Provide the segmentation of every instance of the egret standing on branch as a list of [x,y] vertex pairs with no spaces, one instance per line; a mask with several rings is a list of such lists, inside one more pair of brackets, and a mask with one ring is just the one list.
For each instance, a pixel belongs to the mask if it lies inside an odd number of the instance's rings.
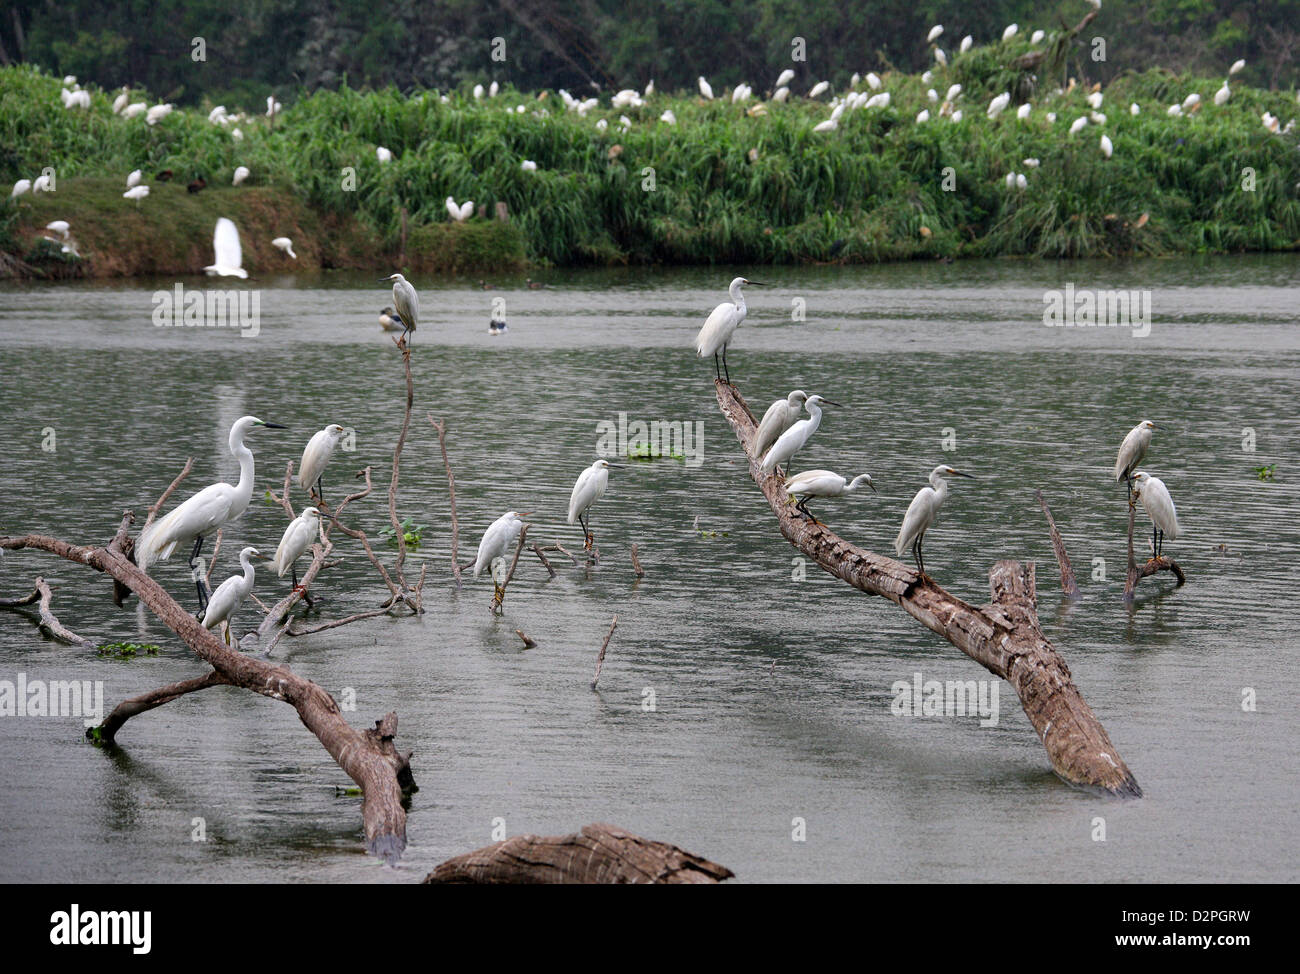
[[345,433],[345,428],[337,424],[332,424],[315,433],[304,450],[299,467],[298,478],[300,487],[307,491],[309,496],[314,492],[323,502],[323,487],[321,481],[322,474]]
[[1127,481],[1131,496],[1133,489],[1133,475],[1139,463],[1145,458],[1154,430],[1158,428],[1152,421],[1143,420],[1126,435],[1120,446],[1115,467],[1115,482]]
[[580,523],[584,531],[584,550],[591,550],[594,538],[589,527],[590,516],[584,517],[593,505],[602,497],[606,490],[609,476],[609,469],[616,466],[603,459],[599,459],[580,474],[572,491],[567,520],[569,524]]
[[806,398],[805,407],[809,414],[809,418],[797,422],[781,435],[763,459],[759,469],[765,474],[770,474],[779,464],[788,464],[792,457],[803,447],[820,426],[823,405],[840,405],[817,395],[813,395]]
[[252,560],[265,560],[257,548],[249,546],[242,549],[239,560],[243,570],[243,574],[230,576],[217,588],[202,614],[202,625],[208,630],[214,629],[223,622],[228,623],[224,641],[229,645],[231,641],[229,623],[230,618],[253,589],[255,575]]
[[523,518],[532,513],[509,511],[493,522],[486,530],[480,542],[474,567],[474,577],[478,578],[483,568],[488,568],[494,584],[494,601],[498,605],[503,601],[506,576],[505,560],[510,550],[517,542],[524,526]]
[[1133,474],[1134,488],[1145,510],[1153,524],[1152,552],[1156,558],[1161,557],[1164,537],[1174,540],[1178,538],[1180,532],[1175,505],[1169,492],[1163,481],[1142,471],[1138,471]]
[[381,282],[393,281],[392,291],[394,304],[404,328],[399,344],[409,343],[408,335],[416,330],[418,318],[419,304],[418,294],[414,288],[404,277],[401,273],[395,273],[387,278],[381,280]]
[[801,390],[794,390],[784,399],[774,401],[764,414],[751,443],[751,449],[755,456],[760,456],[787,430],[798,420],[808,395]]
[[903,523],[894,545],[898,557],[910,545],[921,575],[925,579],[922,549],[923,534],[936,522],[939,511],[947,497],[949,490],[945,477],[956,476],[974,479],[971,475],[963,473],[947,465],[938,465],[929,476],[929,485],[920,489],[908,507]]
[[179,545],[194,542],[188,564],[193,573],[201,607],[207,602],[202,574],[196,570],[196,563],[206,536],[240,517],[250,504],[254,483],[254,455],[244,444],[244,437],[255,427],[286,429],[282,425],[265,422],[253,416],[245,416],[234,422],[229,435],[229,448],[240,464],[240,477],[237,485],[220,482],[205,488],[143,530],[135,545],[135,561],[145,573],[153,562],[169,559]]
[[271,566],[281,579],[286,572],[292,572],[292,582],[294,591],[299,588],[295,564],[298,559],[309,550],[318,538],[321,513],[316,507],[306,507],[287,527],[271,560]]
[[[746,316],[747,308],[742,291],[743,286],[764,286],[738,276],[729,285],[730,302],[722,302],[712,311],[698,335],[695,344],[698,356],[706,358],[712,355],[715,359],[717,378],[721,379],[726,368],[726,349],[737,327]],[[722,364],[718,366],[718,354],[721,350]],[[730,384],[728,371],[726,381]]]
[[808,517],[815,523],[821,523],[806,507],[807,501],[813,497],[828,497],[841,496],[865,485],[876,491],[874,482],[868,474],[859,475],[849,482],[842,476],[828,470],[811,470],[797,474],[786,481],[785,489],[795,503],[795,508]]

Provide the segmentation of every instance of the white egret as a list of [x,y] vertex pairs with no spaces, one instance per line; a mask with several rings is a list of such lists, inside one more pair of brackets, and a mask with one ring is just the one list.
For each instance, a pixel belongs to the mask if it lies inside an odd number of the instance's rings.
[[46,225],[46,230],[59,234],[62,239],[66,241],[68,239],[70,228],[68,221],[62,220],[55,220]]
[[331,424],[313,435],[303,452],[298,472],[299,486],[311,495],[313,491],[323,502],[323,489],[321,481],[323,471],[330,461],[346,431],[342,425]]
[[538,167],[536,161],[524,159],[521,163],[521,171],[536,171]]
[[1128,481],[1131,492],[1133,475],[1139,463],[1145,458],[1155,429],[1160,428],[1150,420],[1143,420],[1127,434],[1120,445],[1115,466],[1115,482]]
[[666,109],[660,116],[660,120],[671,125],[675,125],[677,120],[674,112],[670,109]]
[[1088,118],[1085,116],[1079,116],[1071,125],[1069,129],[1069,134],[1072,135],[1076,134],[1088,125]]
[[784,103],[788,98],[791,90],[786,86],[780,86],[772,95],[772,101],[778,103]]
[[774,86],[778,89],[789,84],[795,77],[795,73],[793,69],[787,68],[782,71],[778,77]]
[[14,185],[11,194],[11,198],[15,198],[28,192],[32,189],[33,183],[31,179],[18,179]]
[[392,151],[384,147],[380,146],[376,148],[376,155],[378,160],[381,164],[386,163],[392,160],[393,156]]
[[[745,286],[765,286],[737,276],[729,285],[730,302],[722,302],[711,312],[697,337],[695,344],[698,356],[706,358],[712,355],[715,359],[717,378],[721,379],[726,369],[726,350],[736,329],[746,316],[747,308],[741,288]],[[718,367],[718,354],[721,350],[722,366]],[[730,383],[728,371],[726,382]]]
[[923,124],[930,119],[930,113],[928,109],[924,109],[918,113],[915,120],[916,124]]
[[418,322],[419,302],[418,294],[412,285],[399,273],[395,273],[387,278],[381,279],[381,283],[389,281],[393,281],[392,290],[394,305],[397,310],[404,328],[402,337],[399,341],[409,343],[409,334],[416,330]]
[[1011,96],[1009,92],[1003,92],[992,99],[986,111],[987,116],[991,119],[997,117],[1001,112],[1007,108],[1011,100]]
[[929,31],[926,38],[926,43],[932,42],[942,35],[944,31],[943,25],[935,25]]
[[498,603],[504,595],[503,587],[507,573],[506,559],[510,551],[516,544],[524,526],[523,518],[532,513],[509,511],[493,522],[482,535],[474,566],[474,577],[478,578],[483,569],[488,567],[493,583]]
[[947,58],[946,54],[942,48],[936,47],[934,50],[934,55],[937,63],[938,63],[942,66],[947,66]]
[[43,174],[33,180],[31,188],[33,195],[43,192],[52,192],[52,176]]
[[1005,28],[1002,35],[1002,39],[1004,42],[1009,40],[1017,34],[1018,30],[1018,26],[1016,23],[1012,23]]
[[295,565],[296,561],[309,551],[319,536],[321,513],[317,508],[309,506],[303,509],[299,516],[287,526],[271,561],[271,567],[281,579],[286,573],[291,573],[293,589],[299,588]]
[[837,120],[832,118],[819,123],[813,127],[812,131],[817,133],[837,130],[838,124]]
[[1161,557],[1163,541],[1166,536],[1171,540],[1176,540],[1180,532],[1175,505],[1169,492],[1162,480],[1151,476],[1144,471],[1138,471],[1133,474],[1134,488],[1144,509],[1153,523],[1153,535],[1152,542],[1154,557]]
[[1094,109],[1100,109],[1104,100],[1104,94],[1098,90],[1087,95],[1086,102]]
[[815,99],[829,89],[830,86],[828,81],[822,80],[824,81],[817,82],[810,90],[807,97],[810,99]]
[[956,476],[974,479],[971,475],[963,473],[947,465],[938,465],[930,474],[929,485],[921,488],[917,493],[907,509],[900,531],[894,543],[896,553],[899,557],[910,544],[921,575],[925,577],[922,549],[923,538],[926,532],[936,521],[938,513],[950,491],[945,477]]
[[1141,109],[1139,103],[1133,102],[1135,103],[1131,103],[1129,111],[1132,116],[1136,116],[1140,115]]
[[1225,80],[1222,87],[1214,94],[1214,101],[1216,106],[1221,106],[1229,100],[1231,93],[1228,82]]
[[1045,37],[1045,31],[1041,29],[1036,29],[1032,34],[1030,40],[1030,44],[1039,44]]
[[117,95],[113,103],[112,108],[113,114],[119,114],[129,101],[129,95],[125,90]]
[[121,111],[122,118],[127,119],[135,118],[144,113],[147,109],[147,104],[143,102],[137,102],[129,105]]
[[137,185],[127,190],[123,195],[124,198],[131,199],[137,201],[147,197],[150,193],[150,189],[148,185]]
[[[188,565],[193,570],[206,536],[240,517],[248,507],[253,492],[255,469],[253,452],[243,443],[246,435],[257,427],[280,429],[287,428],[249,415],[242,417],[232,425],[228,441],[230,450],[240,464],[240,477],[237,485],[220,482],[204,488],[142,531],[135,545],[135,559],[141,570],[147,572],[150,565],[170,558],[179,545],[194,542]],[[206,601],[201,575],[196,573],[195,579],[201,605]]]
[[143,177],[143,173],[141,169],[137,169],[128,174],[126,181],[126,185],[128,189],[132,188],[140,184]]
[[865,485],[876,491],[873,479],[867,474],[862,474],[849,481],[832,471],[819,469],[802,472],[788,479],[785,484],[785,489],[798,510],[816,523],[820,523],[806,506],[807,501],[814,497],[836,497],[853,491]]
[[174,106],[170,104],[159,104],[148,109],[146,113],[146,120],[149,125],[155,125],[173,111]]
[[227,110],[224,105],[216,105],[208,114],[208,122],[215,124],[225,124],[228,116]]
[[445,206],[452,220],[456,222],[465,222],[472,214],[474,205],[472,200],[468,200],[463,204],[458,204],[454,197],[449,196],[445,201]]
[[233,174],[232,185],[237,186],[244,182],[250,176],[250,170],[245,166],[240,166],[235,169]]
[[1040,165],[1040,160],[1035,157],[1030,157],[1023,160],[1022,161],[1024,165],[1029,168],[1038,168]]
[[707,100],[713,100],[714,96],[712,87],[702,75],[698,79],[698,86],[700,94]]
[[1021,190],[1026,189],[1028,185],[1026,176],[1022,173],[1017,173],[1015,177],[1016,183],[1016,187]]
[[865,77],[869,87],[873,90],[878,90],[882,87],[882,82],[879,76],[874,72],[868,72]]
[[401,318],[391,306],[387,306],[380,312],[379,319],[382,329],[386,331],[405,331],[404,324]]
[[1105,158],[1110,159],[1113,153],[1113,145],[1110,139],[1107,135],[1103,134],[1100,140],[1100,147]]
[[758,426],[751,443],[751,451],[756,456],[760,456],[787,430],[798,420],[808,396],[803,390],[794,390],[784,399],[778,399],[769,406]]
[[247,271],[242,268],[242,251],[238,231],[234,222],[224,216],[216,222],[213,241],[214,255],[214,263],[203,268],[209,276],[234,276],[245,280],[248,276]]
[[1237,74],[1247,65],[1244,59],[1239,59],[1231,65],[1228,74],[1231,76]]
[[971,35],[967,35],[962,38],[959,49],[961,53],[967,52],[973,46],[973,38]]
[[572,490],[567,520],[569,524],[580,523],[584,531],[584,550],[591,550],[594,538],[589,527],[590,517],[588,511],[604,494],[608,484],[609,469],[617,466],[603,459],[598,459],[580,474]]
[[296,259],[296,255],[293,250],[291,238],[285,237],[278,237],[271,241],[272,245],[288,254],[291,258]]
[[255,574],[252,562],[256,560],[265,560],[257,548],[250,546],[241,550],[239,559],[243,572],[228,578],[220,584],[205,607],[202,616],[202,625],[211,631],[225,621],[227,627],[225,641],[230,645],[229,630],[229,619],[250,593],[254,584]]
[[1182,107],[1185,111],[1189,111],[1199,105],[1202,97],[1197,93],[1191,93],[1186,97],[1182,103]]
[[779,437],[763,458],[759,469],[765,474],[769,474],[780,464],[787,464],[796,452],[804,447],[820,425],[823,413],[822,405],[840,405],[817,394],[807,397],[804,405],[810,417],[794,423]]
[[1017,119],[1023,121],[1029,118],[1032,108],[1031,103],[1025,103],[1017,108]]

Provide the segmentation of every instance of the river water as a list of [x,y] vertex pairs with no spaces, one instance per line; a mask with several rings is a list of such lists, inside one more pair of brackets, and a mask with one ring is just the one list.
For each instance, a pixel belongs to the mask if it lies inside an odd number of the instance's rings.
[[[489,292],[468,280],[417,280],[424,310],[414,345],[417,409],[401,475],[400,512],[426,527],[411,564],[427,558],[426,616],[373,620],[281,642],[275,655],[340,698],[355,696],[357,726],[395,709],[419,786],[408,817],[410,849],[399,869],[383,868],[361,851],[359,797],[288,706],[228,687],[204,691],[130,721],[113,751],[88,745],[77,717],[0,717],[0,881],[414,881],[443,859],[515,833],[561,834],[603,820],[725,863],[744,881],[1293,881],[1297,880],[1296,587],[1300,259],[1275,257],[1118,263],[966,262],[851,268],[688,269],[549,273],[544,291],[504,278]],[[153,296],[175,280],[0,287],[0,411],[6,433],[0,533],[44,531],[78,542],[107,542],[126,506],[141,512],[192,455],[196,469],[177,497],[238,473],[225,445],[230,422],[248,412],[291,428],[254,432],[255,503],[226,535],[214,579],[227,577],[241,544],[276,545],[284,515],[262,498],[316,429],[334,421],[357,430],[354,452],[337,454],[324,479],[328,497],[371,463],[379,490],[350,511],[374,539],[388,522],[383,492],[404,396],[398,354],[375,320],[389,298],[376,273],[235,281],[260,296],[258,330],[155,326]],[[958,596],[985,602],[988,566],[1005,556],[1038,561],[1041,620],[1146,796],[1119,802],[1072,789],[1056,778],[1010,687],[1000,685],[998,717],[895,715],[895,682],[981,680],[990,675],[890,604],[865,596],[803,561],[783,539],[712,396],[712,365],[693,357],[693,335],[736,271],[760,278],[730,357],[731,375],[757,412],[796,386],[839,402],[796,465],[872,474],[881,490],[812,505],[838,533],[887,553],[911,496],[940,461],[965,469],[926,545],[928,571]],[[60,620],[93,639],[157,641],[159,655],[111,661],[44,639],[26,616],[0,611],[0,679],[103,680],[105,704],[204,671],[188,649],[135,604],[115,610],[105,579],[49,555],[8,551],[0,562],[0,596],[23,595],[39,573],[52,582]],[[529,539],[580,550],[582,534],[564,521],[572,481],[595,458],[602,424],[680,421],[703,436],[682,457],[628,461],[592,514],[602,561],[587,571],[554,554],[558,578],[524,557],[500,619],[489,615],[490,582],[451,582],[446,477],[428,414],[447,419],[464,558],[489,522],[508,509],[535,511]],[[1166,574],[1143,582],[1133,608],[1123,605],[1125,503],[1110,474],[1121,437],[1143,417],[1161,424],[1144,467],[1167,482],[1185,533],[1165,546],[1188,573],[1180,590]],[[1149,327],[1045,327],[1045,295],[1064,288],[1150,291]],[[342,563],[319,579],[317,622],[373,607],[385,591],[356,544],[341,540]],[[1034,488],[1044,488],[1082,582],[1083,600],[1065,603]],[[151,572],[189,606],[195,598],[181,557]],[[619,619],[598,686],[588,687],[612,615]],[[264,572],[255,591],[270,600],[289,586]],[[494,309],[510,322],[507,336],[487,334]],[[259,613],[247,602],[235,630],[252,629]],[[627,551],[636,542],[646,575],[636,580]],[[524,652],[516,628],[539,643]]]

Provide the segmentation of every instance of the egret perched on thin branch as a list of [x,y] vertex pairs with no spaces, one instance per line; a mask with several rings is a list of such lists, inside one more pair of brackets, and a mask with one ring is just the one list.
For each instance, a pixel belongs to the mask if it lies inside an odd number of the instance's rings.
[[791,458],[803,447],[820,426],[823,412],[821,406],[826,405],[840,405],[819,395],[813,395],[806,398],[805,406],[810,417],[796,422],[781,435],[763,458],[760,468],[764,474],[769,474],[780,464],[788,464]]
[[1158,428],[1152,421],[1143,420],[1126,435],[1119,448],[1115,468],[1115,481],[1127,481],[1131,495],[1133,487],[1133,474],[1139,464],[1145,458],[1154,430]]
[[808,396],[803,390],[793,390],[786,399],[775,400],[768,408],[759,424],[751,444],[751,449],[755,456],[760,456],[787,430],[798,420]]
[[478,578],[483,568],[488,568],[494,584],[494,595],[498,604],[503,600],[507,568],[505,562],[510,549],[517,543],[524,526],[523,518],[532,513],[509,511],[493,522],[484,533],[480,542],[474,567],[474,577]]
[[584,550],[591,550],[594,538],[591,532],[589,510],[604,494],[607,487],[610,468],[618,466],[603,459],[598,459],[580,474],[572,490],[567,520],[569,524],[580,523],[584,531]]
[[135,544],[135,559],[141,570],[147,572],[149,566],[155,562],[169,559],[179,545],[194,542],[189,559],[201,605],[206,604],[206,594],[201,573],[195,571],[196,563],[206,536],[240,517],[250,504],[254,483],[254,455],[244,442],[245,436],[253,429],[259,427],[282,429],[287,427],[264,421],[253,416],[245,416],[234,422],[229,435],[229,448],[240,464],[240,478],[236,486],[221,482],[208,486],[144,529]]
[[223,623],[227,623],[225,642],[230,645],[230,632],[229,621],[233,614],[250,593],[254,585],[255,575],[252,560],[266,560],[254,546],[242,548],[239,559],[244,573],[231,576],[221,583],[215,591],[203,611],[202,624],[205,628],[211,630]]
[[1152,552],[1157,559],[1161,556],[1164,536],[1176,541],[1180,533],[1175,505],[1169,492],[1163,481],[1142,471],[1133,473],[1134,489],[1153,524]]
[[[747,308],[741,288],[748,285],[763,286],[757,282],[753,282],[738,276],[729,285],[730,302],[722,302],[711,312],[697,337],[695,345],[699,357],[714,356],[717,378],[721,379],[726,368],[726,349],[737,327],[746,316]],[[718,354],[721,350],[722,364],[718,365]],[[730,383],[728,371],[726,382]]]
[[829,470],[809,470],[795,475],[786,481],[785,489],[795,504],[796,509],[808,517],[815,523],[820,523],[806,506],[807,501],[813,497],[835,497],[851,492],[865,485],[876,491],[873,479],[867,474],[859,475],[851,481]]
[[332,457],[346,431],[341,425],[331,424],[314,434],[304,450],[298,472],[299,485],[311,495],[313,491],[323,502],[322,472]]
[[950,491],[945,477],[954,476],[974,479],[971,475],[958,471],[949,465],[938,465],[929,476],[929,485],[920,489],[908,507],[902,526],[894,544],[896,554],[900,556],[910,544],[921,576],[925,577],[922,549],[923,534],[936,522],[939,511]]
[[242,267],[242,250],[236,225],[230,219],[223,217],[218,219],[215,227],[213,244],[214,252],[214,263],[203,268],[209,276],[235,276],[245,280],[249,275]]
[[318,539],[321,513],[317,508],[308,506],[286,527],[270,565],[281,579],[287,572],[291,573],[294,591],[299,588],[295,564],[298,559],[309,550]]
[[404,328],[402,336],[398,343],[409,343],[409,334],[415,331],[418,321],[419,301],[417,292],[401,273],[395,273],[387,278],[381,279],[381,283],[389,281],[393,282],[392,290],[394,305],[399,315]]

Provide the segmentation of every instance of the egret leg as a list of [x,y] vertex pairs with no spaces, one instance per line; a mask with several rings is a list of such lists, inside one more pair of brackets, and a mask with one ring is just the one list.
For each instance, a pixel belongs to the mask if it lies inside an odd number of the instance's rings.
[[188,563],[194,579],[199,602],[200,610],[205,610],[208,602],[208,596],[204,577],[197,569],[196,563],[203,545],[204,538],[200,536],[195,538],[195,543]]
[[323,474],[318,476],[316,484],[316,492],[320,501],[324,502],[323,493]]
[[715,374],[717,379],[721,379],[722,375],[721,373],[721,369],[717,352],[715,352]]
[[724,343],[722,350],[722,361],[727,383],[730,385],[729,371],[727,367],[726,356],[727,347]]
[[920,574],[922,578],[926,577],[923,560],[922,545],[923,533],[917,537],[914,543],[914,552]]

